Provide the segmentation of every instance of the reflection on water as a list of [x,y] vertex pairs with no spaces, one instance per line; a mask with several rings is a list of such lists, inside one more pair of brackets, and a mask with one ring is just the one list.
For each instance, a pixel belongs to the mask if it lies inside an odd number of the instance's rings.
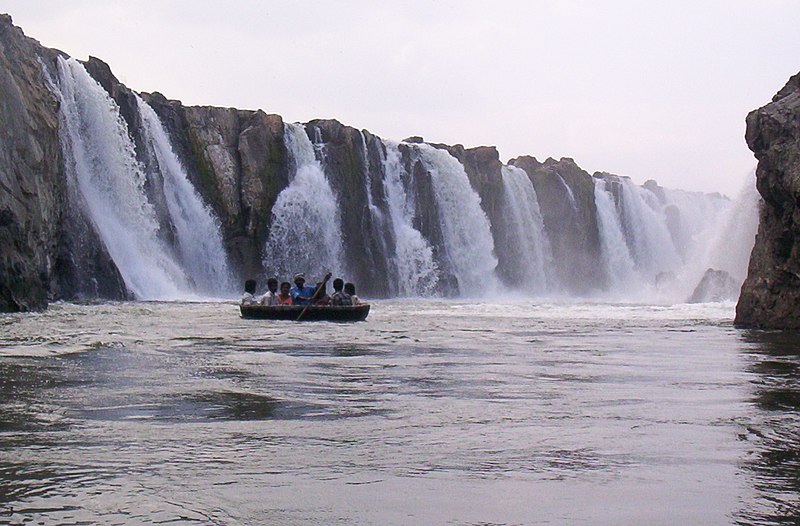
[[800,335],[789,333],[749,331],[743,334],[743,340],[750,345],[748,356],[750,361],[749,369],[755,374],[752,383],[755,391],[754,400],[761,411],[757,412],[747,426],[748,438],[754,446],[744,464],[751,473],[752,483],[757,492],[757,497],[750,508],[744,510],[737,519],[739,524],[776,524],[795,525],[800,524]]
[[367,322],[349,325],[243,321],[230,304],[113,303],[90,305],[57,304],[46,313],[0,318],[0,524],[391,524],[797,524],[799,487],[798,346],[786,335],[738,331],[731,326],[732,304],[664,307],[570,304],[472,304],[441,301],[379,302]]

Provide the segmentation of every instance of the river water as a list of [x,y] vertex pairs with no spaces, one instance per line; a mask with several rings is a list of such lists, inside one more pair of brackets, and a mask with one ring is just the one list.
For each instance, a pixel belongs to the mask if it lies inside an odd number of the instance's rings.
[[366,323],[346,324],[245,321],[231,302],[55,304],[45,313],[0,315],[0,524],[204,524],[227,525],[295,524],[456,525],[545,524],[798,524],[800,513],[800,347],[792,335],[735,330],[732,304],[658,306],[560,303],[395,300],[376,302]]

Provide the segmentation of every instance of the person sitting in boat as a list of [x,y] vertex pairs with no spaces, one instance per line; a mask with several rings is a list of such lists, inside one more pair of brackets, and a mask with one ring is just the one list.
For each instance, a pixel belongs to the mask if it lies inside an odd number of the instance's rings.
[[268,278],[267,283],[268,291],[260,298],[259,303],[262,305],[271,306],[278,305],[278,280],[275,278]]
[[245,291],[241,299],[241,305],[253,305],[257,303],[257,299],[254,295],[256,291],[257,283],[255,280],[250,279],[245,281]]
[[305,277],[304,273],[297,273],[294,277],[294,285],[290,289],[290,293],[293,305],[307,305],[314,294],[316,288],[305,285]]
[[313,305],[329,305],[331,300],[329,295],[327,293],[326,286],[326,282],[319,282],[316,286],[315,292],[313,298]]
[[350,295],[352,303],[352,305],[360,305],[361,303],[356,293],[355,285],[350,282],[344,283],[344,292]]
[[352,299],[350,295],[343,291],[344,283],[341,278],[337,278],[333,280],[333,286],[334,292],[331,296],[330,304],[334,306],[349,306],[353,305]]
[[290,290],[291,286],[289,282],[282,282],[280,286],[280,292],[276,296],[278,302],[277,305],[292,305],[292,298],[290,294]]

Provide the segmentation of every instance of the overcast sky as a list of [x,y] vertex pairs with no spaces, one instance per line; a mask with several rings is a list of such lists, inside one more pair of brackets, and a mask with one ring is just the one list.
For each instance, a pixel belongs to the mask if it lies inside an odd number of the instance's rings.
[[542,1],[270,1],[126,0],[122,1],[0,0],[0,12],[8,12],[27,35],[80,59],[93,55],[109,63],[116,76],[135,91],[157,91],[188,104],[229,106],[278,113],[291,122],[331,117],[391,140],[419,134],[429,141],[469,146],[496,145],[503,161],[526,153],[539,159],[572,157],[583,169],[629,175],[639,184],[652,177],[664,186],[735,194],[757,163],[743,140],[746,113],[766,103],[800,67],[800,0]]

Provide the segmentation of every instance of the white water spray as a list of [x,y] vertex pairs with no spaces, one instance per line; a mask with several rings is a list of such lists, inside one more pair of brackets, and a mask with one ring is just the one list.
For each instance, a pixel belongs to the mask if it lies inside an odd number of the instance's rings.
[[428,296],[434,293],[439,277],[439,268],[434,260],[432,248],[428,242],[413,225],[414,204],[403,183],[404,170],[397,144],[385,142],[386,154],[384,161],[384,178],[383,183],[396,245],[393,259],[390,266],[396,273],[397,282],[400,296]]
[[460,295],[465,296],[481,295],[490,290],[497,290],[497,285],[495,271],[498,261],[494,253],[494,245],[488,218],[481,208],[479,196],[471,186],[463,166],[449,153],[426,144],[416,145],[426,169],[430,172],[433,189],[437,203],[445,253],[458,284]]
[[656,208],[654,202],[655,196],[648,190],[638,186],[626,178],[619,178],[621,192],[619,213],[623,230],[632,256],[640,273],[650,281],[654,281],[657,275],[664,272],[673,272],[681,266],[682,262],[670,234],[663,211]]
[[505,238],[507,242],[504,250],[510,255],[509,262],[514,270],[518,288],[533,293],[542,293],[548,291],[552,264],[552,253],[543,222],[536,193],[532,183],[526,172],[518,167],[504,165],[501,169],[503,185],[502,207],[506,223]]
[[171,250],[159,236],[159,227],[154,209],[147,200],[144,189],[145,177],[143,169],[136,158],[133,143],[116,104],[77,60],[58,58],[60,114],[63,130],[62,139],[68,143],[65,148],[68,182],[75,187],[89,216],[130,291],[139,299],[175,299],[189,297],[191,293],[188,279]]
[[629,288],[637,289],[642,286],[636,274],[636,265],[627,244],[618,213],[615,206],[613,196],[606,188],[606,181],[602,179],[594,179],[594,192],[603,261],[609,282],[609,289],[619,295],[625,295],[632,292]]
[[288,277],[297,272],[305,272],[309,280],[322,276],[325,272],[330,271],[338,275],[345,275],[346,268],[343,256],[341,222],[336,197],[315,154],[315,150],[302,125],[285,123],[284,138],[295,168],[288,187],[280,193],[273,207],[270,234],[265,247],[264,266],[269,276]]
[[228,294],[234,290],[221,235],[219,223],[189,181],[185,169],[174,152],[164,127],[153,109],[137,95],[136,99],[143,126],[144,137],[151,147],[163,180],[163,190],[168,209],[170,222],[174,228],[177,245],[183,266],[199,292],[218,295]]

